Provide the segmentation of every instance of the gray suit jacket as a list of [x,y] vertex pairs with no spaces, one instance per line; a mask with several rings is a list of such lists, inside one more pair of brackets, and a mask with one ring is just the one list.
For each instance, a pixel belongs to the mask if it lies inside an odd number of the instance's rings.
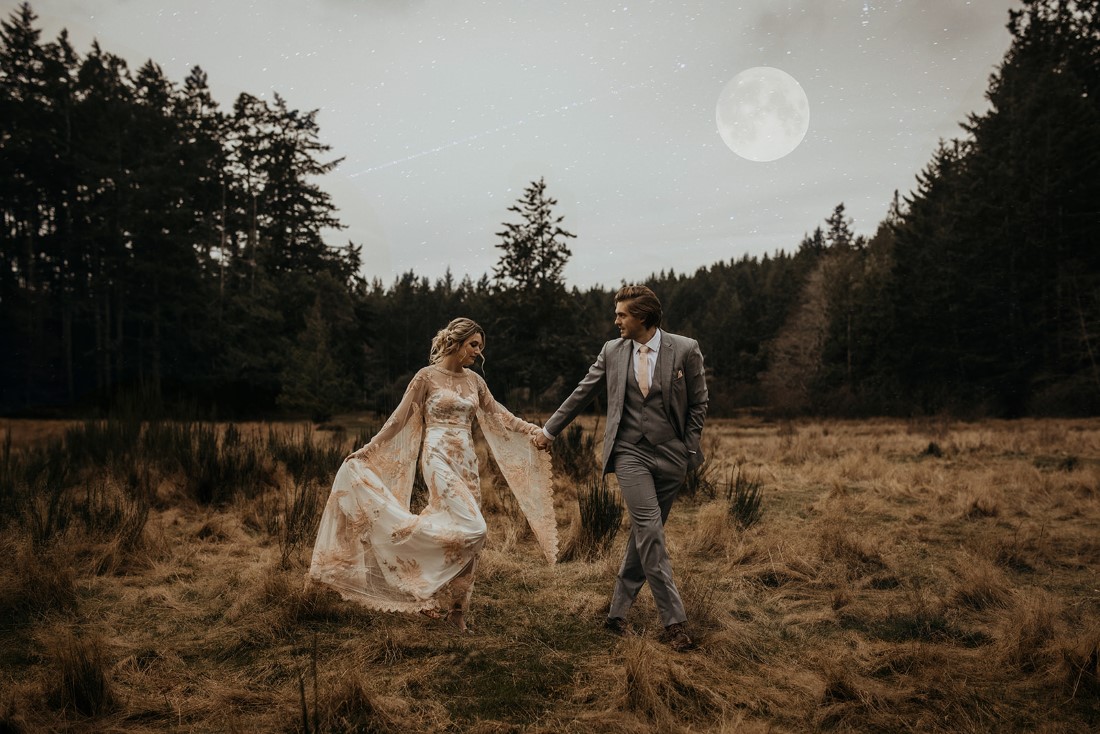
[[[689,452],[688,463],[689,469],[701,464],[704,458],[700,448],[700,439],[708,403],[702,353],[696,340],[663,331],[653,380],[661,385],[666,415],[676,434]],[[622,416],[628,371],[632,369],[632,340],[619,338],[606,342],[595,362],[573,392],[545,424],[545,431],[555,437],[589,404],[605,384],[607,391],[607,417],[603,445],[602,467],[605,474],[609,472],[611,452]]]

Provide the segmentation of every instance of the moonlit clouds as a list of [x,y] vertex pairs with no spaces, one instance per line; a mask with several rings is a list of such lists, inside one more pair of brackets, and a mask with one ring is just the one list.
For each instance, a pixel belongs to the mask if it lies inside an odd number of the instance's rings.
[[[985,83],[1010,43],[1006,28],[1008,0],[878,0],[757,0],[683,3],[570,0],[555,2],[413,0],[232,3],[216,1],[41,0],[33,5],[47,41],[67,26],[77,52],[86,54],[94,37],[136,69],[150,57],[178,84],[195,64],[202,66],[224,111],[241,91],[269,98],[277,91],[293,109],[318,109],[322,138],[344,162],[320,183],[332,194],[348,229],[328,238],[333,245],[351,240],[364,246],[366,276],[389,280],[411,268],[434,279],[449,266],[457,276],[489,273],[497,257],[495,234],[527,182],[544,175],[567,228],[578,235],[565,276],[570,285],[615,284],[670,267],[682,273],[721,260],[793,248],[843,200],[858,232],[870,233],[885,213],[895,189],[910,190],[940,138],[956,136],[967,113],[984,109]],[[742,160],[724,145],[715,125],[715,102],[724,85],[740,71],[755,66],[773,66],[797,78],[811,101],[811,122],[805,138],[791,154],[767,164]],[[642,257],[624,258],[628,246]]]

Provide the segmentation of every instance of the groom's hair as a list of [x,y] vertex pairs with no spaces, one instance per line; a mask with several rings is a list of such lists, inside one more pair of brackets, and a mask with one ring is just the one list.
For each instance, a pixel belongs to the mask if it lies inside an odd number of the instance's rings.
[[663,316],[661,304],[655,293],[645,285],[625,285],[619,289],[615,296],[615,303],[626,302],[627,311],[633,316],[641,320],[646,328],[659,327]]

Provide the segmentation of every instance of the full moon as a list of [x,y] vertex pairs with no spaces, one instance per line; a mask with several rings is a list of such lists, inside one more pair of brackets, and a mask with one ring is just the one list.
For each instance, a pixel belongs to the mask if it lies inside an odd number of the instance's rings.
[[726,145],[736,154],[751,161],[762,162],[774,161],[791,153],[803,140],[809,125],[809,102],[803,89],[793,77],[779,69],[768,67],[754,67],[740,73],[723,88],[716,106],[716,119],[719,132]]

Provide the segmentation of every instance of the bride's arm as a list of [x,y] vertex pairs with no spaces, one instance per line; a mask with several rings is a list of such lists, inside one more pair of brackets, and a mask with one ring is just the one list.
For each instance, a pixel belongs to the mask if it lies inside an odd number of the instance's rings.
[[[352,458],[365,458],[369,456],[375,447],[393,438],[404,428],[413,415],[416,406],[422,406],[428,390],[429,382],[426,372],[422,368],[412,379],[407,387],[402,400],[381,428],[371,439],[368,443],[345,458],[345,461]],[[417,420],[421,419],[418,411]]]

